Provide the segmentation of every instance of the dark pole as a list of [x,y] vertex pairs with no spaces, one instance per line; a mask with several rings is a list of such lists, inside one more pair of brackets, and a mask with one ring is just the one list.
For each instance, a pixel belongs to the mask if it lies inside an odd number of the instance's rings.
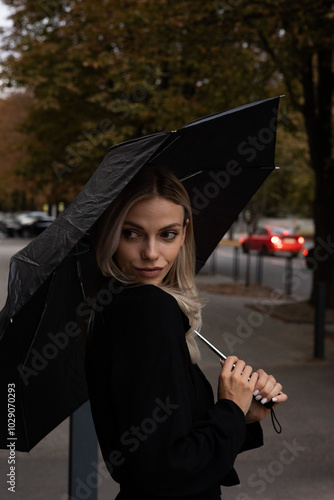
[[285,278],[286,276],[285,283],[285,292],[287,296],[290,296],[291,295],[292,283],[293,274],[292,257],[290,256],[286,258],[286,267]]
[[262,284],[263,272],[263,255],[259,252],[257,259],[256,277],[256,281],[258,285],[260,285]]
[[237,246],[234,247],[233,258],[233,273],[234,279],[236,282],[239,278],[239,247]]
[[326,286],[324,282],[317,282],[315,290],[315,306],[314,329],[314,358],[324,358],[324,350],[325,328],[325,321],[326,299]]
[[97,474],[98,447],[96,434],[91,414],[90,406],[89,402],[87,402],[73,413],[70,418],[70,442],[69,465],[69,498],[72,500],[78,500],[82,498],[89,500],[97,500],[98,479]]
[[[247,225],[247,228],[248,240],[251,236],[251,223],[252,215],[250,210],[246,209],[243,213],[243,218]],[[246,264],[246,269],[245,286],[249,287],[250,283],[250,263],[251,265],[250,258],[250,249],[248,249]]]
[[250,263],[251,265],[250,258],[250,249],[247,254],[246,267],[246,271],[245,286],[247,286],[247,288],[250,284]]

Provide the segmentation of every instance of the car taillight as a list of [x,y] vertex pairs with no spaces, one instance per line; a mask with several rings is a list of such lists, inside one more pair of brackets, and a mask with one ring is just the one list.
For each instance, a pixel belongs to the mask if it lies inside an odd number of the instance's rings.
[[278,248],[282,248],[282,243],[281,239],[277,236],[272,236],[271,238],[271,242]]
[[299,238],[298,236],[298,243],[302,245],[302,243],[303,245],[305,241],[304,237],[300,236]]

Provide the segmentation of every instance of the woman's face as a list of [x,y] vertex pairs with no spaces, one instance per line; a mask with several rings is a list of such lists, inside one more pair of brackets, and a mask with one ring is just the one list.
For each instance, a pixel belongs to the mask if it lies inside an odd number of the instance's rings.
[[161,197],[157,197],[136,203],[128,212],[124,222],[118,247],[115,256],[116,263],[128,277],[142,283],[151,284],[160,284],[171,268],[184,242],[186,230],[184,224],[184,211],[183,207]]

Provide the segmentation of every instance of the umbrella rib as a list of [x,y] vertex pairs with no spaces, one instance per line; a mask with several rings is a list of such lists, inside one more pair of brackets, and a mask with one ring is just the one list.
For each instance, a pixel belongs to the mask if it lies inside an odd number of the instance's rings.
[[[178,136],[173,137],[173,140],[167,144],[164,148],[154,154],[154,156],[150,159],[148,163],[154,165],[154,160],[158,157],[169,148],[178,140],[180,139],[180,135],[176,135]],[[180,131],[172,131],[169,133],[174,134]]]
[[16,259],[27,263],[35,266],[40,267],[40,264],[30,259],[26,256],[18,252],[13,256],[13,260]]
[[77,273],[81,289],[84,301],[86,301],[86,294],[84,288],[82,276],[82,267],[80,262],[78,258],[77,260],[77,264],[76,269],[77,267]]
[[202,173],[203,171],[204,170],[199,170],[201,171],[198,171],[189,175],[186,176],[180,179],[181,182],[185,182],[184,181],[189,179],[193,177]]

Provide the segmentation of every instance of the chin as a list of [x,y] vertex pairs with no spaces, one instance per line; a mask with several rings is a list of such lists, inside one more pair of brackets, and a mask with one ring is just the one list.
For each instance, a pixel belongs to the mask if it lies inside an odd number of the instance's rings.
[[152,279],[148,278],[141,278],[137,280],[143,284],[148,284],[155,285],[157,286],[162,284],[162,280],[158,280],[153,278]]

